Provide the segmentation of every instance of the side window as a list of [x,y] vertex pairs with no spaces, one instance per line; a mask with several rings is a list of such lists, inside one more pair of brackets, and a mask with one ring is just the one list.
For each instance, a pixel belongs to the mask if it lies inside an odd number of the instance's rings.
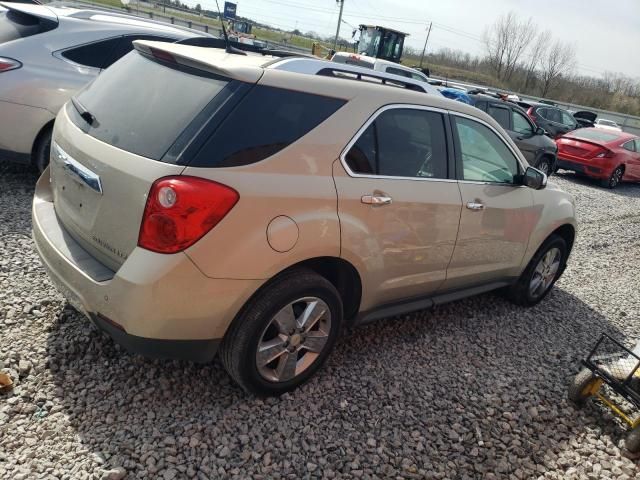
[[61,53],[63,57],[75,63],[90,67],[103,69],[107,67],[112,56],[112,53],[120,41],[122,37],[116,37],[110,39],[99,41],[69,49]]
[[635,146],[636,152],[640,152],[640,138],[636,138],[635,141]]
[[397,68],[393,67],[387,67],[385,72],[392,74],[401,76],[409,78],[411,78],[411,76],[410,72]]
[[138,40],[145,40],[158,41],[173,42],[175,39],[150,35],[124,35],[121,39],[103,68],[106,68],[121,58],[128,53],[133,50],[133,41]]
[[623,144],[623,148],[629,151],[635,152],[636,151],[637,151],[634,140],[631,140]]
[[400,177],[434,178],[443,179],[447,178],[447,159],[446,138],[443,115],[439,113],[416,109],[390,109],[379,115],[350,149],[345,158],[348,166],[354,173]]
[[477,108],[485,112],[487,111],[487,102],[483,101],[476,101],[474,105]]
[[575,127],[577,123],[573,116],[567,112],[563,111],[558,111],[561,115],[563,124],[571,127]]
[[336,112],[345,102],[344,100],[267,86],[258,85],[253,88],[226,118],[202,147],[190,165],[200,167],[231,167],[251,164],[260,161],[273,155],[298,140]]
[[517,133],[531,136],[534,132],[532,127],[526,117],[518,111],[512,110],[512,114],[513,130]]
[[547,109],[547,119],[552,121],[556,123],[562,123],[562,117],[559,110],[558,110],[554,108],[551,108]]
[[497,107],[489,103],[488,108],[488,114],[492,117],[505,129],[510,129],[509,120],[509,110],[505,108],[501,107]]
[[520,173],[518,162],[514,155],[498,135],[481,123],[466,118],[454,116],[454,122],[456,127],[458,140],[460,148],[458,154],[461,163],[463,180],[502,183],[514,183],[514,176]]

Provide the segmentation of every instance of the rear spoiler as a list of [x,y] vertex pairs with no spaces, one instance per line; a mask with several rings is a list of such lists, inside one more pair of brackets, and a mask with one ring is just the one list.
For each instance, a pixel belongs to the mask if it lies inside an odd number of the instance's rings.
[[44,25],[50,28],[53,28],[57,26],[59,22],[58,17],[52,10],[45,6],[40,4],[32,3],[2,2],[0,2],[0,6],[8,10],[35,17],[39,19]]
[[267,62],[245,61],[248,57],[231,54],[222,49],[205,49],[193,46],[162,42],[142,40],[137,40],[132,43],[136,50],[146,56],[167,63],[171,63],[200,70],[218,76],[250,83],[256,83],[263,74],[262,64]]

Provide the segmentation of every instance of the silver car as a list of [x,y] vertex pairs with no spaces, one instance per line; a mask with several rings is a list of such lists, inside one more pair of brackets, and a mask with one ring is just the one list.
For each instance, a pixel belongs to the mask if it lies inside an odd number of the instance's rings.
[[0,2],[0,160],[9,160],[34,165],[42,172],[48,163],[52,129],[55,117],[62,106],[75,92],[96,77],[101,71],[133,49],[132,42],[141,39],[171,42],[208,35],[203,32],[105,11]]

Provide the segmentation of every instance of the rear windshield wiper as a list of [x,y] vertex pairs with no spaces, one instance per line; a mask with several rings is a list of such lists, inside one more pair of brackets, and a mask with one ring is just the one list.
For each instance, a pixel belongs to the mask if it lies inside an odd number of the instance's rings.
[[71,99],[73,105],[80,115],[89,125],[93,126],[96,121],[95,116],[88,111],[79,101],[74,98]]

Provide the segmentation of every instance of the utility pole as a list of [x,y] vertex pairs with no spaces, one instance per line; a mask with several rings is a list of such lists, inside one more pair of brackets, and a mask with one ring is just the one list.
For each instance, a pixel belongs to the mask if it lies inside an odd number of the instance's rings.
[[335,36],[333,50],[336,51],[337,49],[337,45],[339,34],[342,18],[344,4],[344,0],[337,0],[340,4],[340,9],[338,21],[336,34]]
[[422,66],[426,49],[428,40],[430,35],[430,33],[432,26],[432,22],[430,22],[430,23],[427,36],[425,42],[421,57],[420,64],[420,68],[422,68]]

